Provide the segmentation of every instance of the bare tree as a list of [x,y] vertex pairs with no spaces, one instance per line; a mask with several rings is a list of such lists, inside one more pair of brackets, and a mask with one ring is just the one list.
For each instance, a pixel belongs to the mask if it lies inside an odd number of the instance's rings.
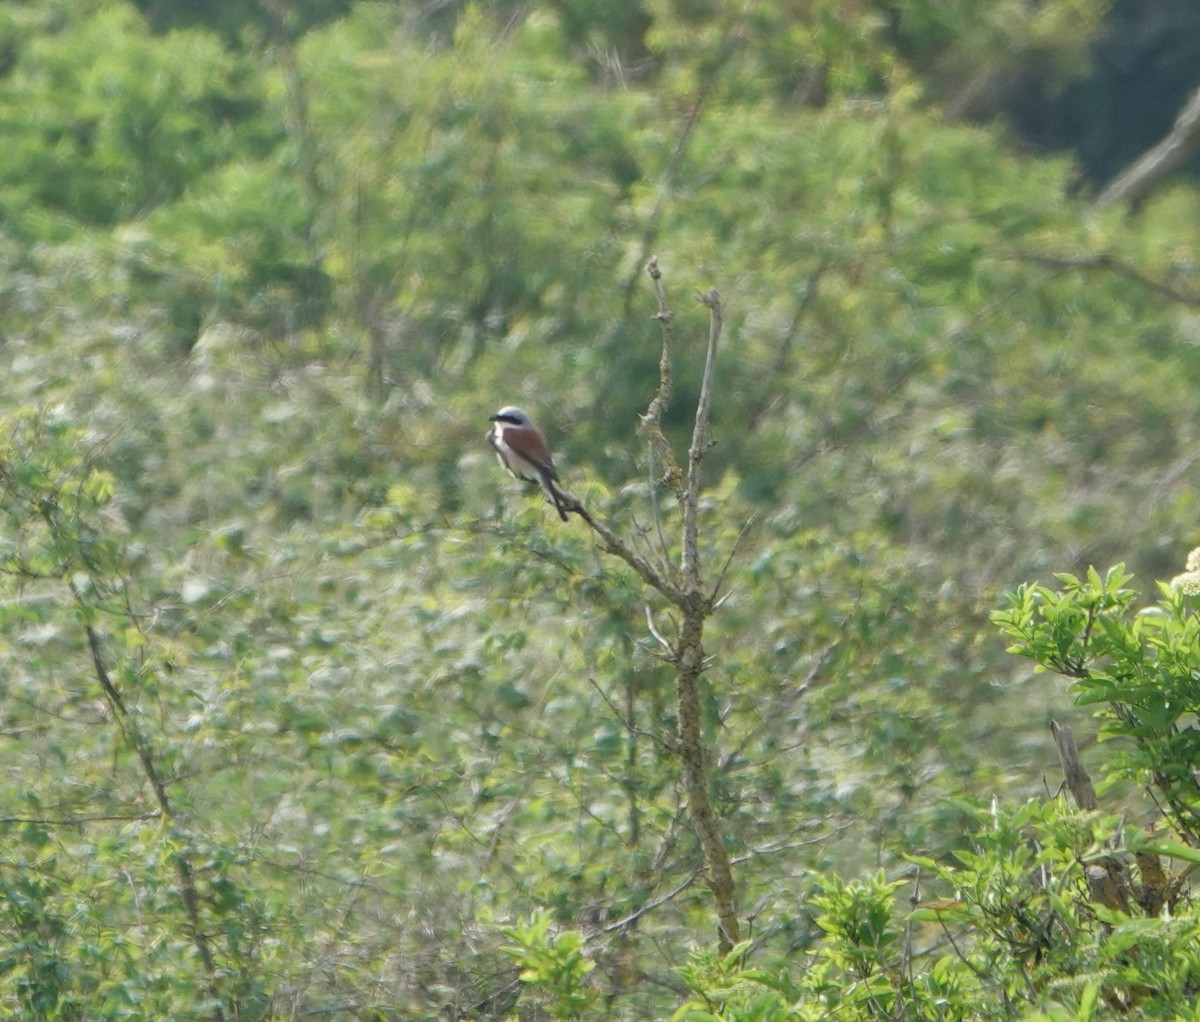
[[677,564],[665,554],[649,558],[640,555],[574,497],[563,494],[563,508],[580,516],[599,537],[606,552],[621,559],[677,610],[679,620],[675,635],[668,639],[651,623],[651,628],[662,649],[662,657],[674,666],[678,707],[677,751],[680,759],[689,812],[703,853],[705,871],[717,913],[719,951],[727,954],[741,938],[730,858],[709,793],[707,752],[702,733],[699,686],[706,662],[703,640],[705,624],[718,606],[725,567],[709,582],[702,571],[698,525],[701,464],[711,445],[709,419],[717,350],[722,328],[721,302],[715,287],[697,298],[708,310],[708,341],[706,359],[685,470],[681,468],[661,425],[672,391],[672,316],[663,291],[657,257],[650,258],[647,269],[657,297],[662,340],[659,386],[642,419],[642,427],[664,468],[661,483],[675,495],[681,522],[680,553]]

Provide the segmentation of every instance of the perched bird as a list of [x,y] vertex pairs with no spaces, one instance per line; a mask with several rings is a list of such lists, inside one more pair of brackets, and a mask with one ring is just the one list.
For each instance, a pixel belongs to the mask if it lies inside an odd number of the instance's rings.
[[568,521],[564,496],[555,486],[558,476],[544,438],[523,410],[514,406],[506,406],[489,418],[492,424],[486,436],[501,465],[517,478],[538,483],[545,492],[563,521]]

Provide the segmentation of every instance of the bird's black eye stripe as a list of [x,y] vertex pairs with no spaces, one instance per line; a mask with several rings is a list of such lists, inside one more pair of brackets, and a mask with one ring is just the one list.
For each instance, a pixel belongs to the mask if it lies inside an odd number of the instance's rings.
[[515,425],[520,425],[520,420],[513,416],[507,415],[500,415],[498,414],[491,417],[492,421],[498,421]]

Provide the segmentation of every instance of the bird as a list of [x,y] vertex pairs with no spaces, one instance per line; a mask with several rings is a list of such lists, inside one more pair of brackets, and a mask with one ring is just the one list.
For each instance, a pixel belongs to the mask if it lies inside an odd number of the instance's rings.
[[555,485],[558,477],[550,452],[541,433],[522,409],[511,405],[503,407],[488,418],[492,424],[485,437],[495,451],[498,462],[516,478],[538,483],[545,492],[563,521],[568,521],[564,496]]

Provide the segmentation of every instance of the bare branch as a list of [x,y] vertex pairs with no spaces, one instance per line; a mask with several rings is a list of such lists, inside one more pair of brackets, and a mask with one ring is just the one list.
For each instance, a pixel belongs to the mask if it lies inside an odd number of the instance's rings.
[[1179,288],[1170,283],[1154,279],[1131,265],[1107,253],[1081,256],[1065,256],[1049,253],[1018,251],[1007,258],[1063,270],[1094,271],[1109,272],[1135,283],[1149,291],[1173,301],[1192,306],[1200,306],[1200,292]]
[[673,658],[675,654],[673,646],[658,630],[655,625],[651,608],[648,604],[645,609],[648,630],[663,648],[664,654],[667,658]]
[[606,693],[593,676],[589,675],[587,680],[589,684],[605,703],[614,716],[621,721],[626,733],[635,738],[645,738],[667,752],[673,751],[669,742],[664,741],[661,737],[653,733],[637,727],[629,720],[627,716],[611,697]]
[[1094,206],[1101,207],[1122,201],[1134,205],[1142,201],[1172,173],[1189,160],[1200,148],[1200,87],[1191,96],[1179,114],[1171,130],[1165,138],[1124,170],[1101,191],[1094,201]]
[[670,558],[670,550],[663,527],[663,519],[659,502],[656,482],[653,476],[653,467],[648,465],[649,485],[648,489],[659,551],[662,563],[673,567]]
[[604,550],[624,561],[649,585],[671,602],[677,605],[683,605],[683,596],[678,588],[655,571],[646,559],[636,554],[604,523],[593,517],[581,501],[565,492],[562,496],[562,509],[579,515],[600,538],[604,544]]
[[705,366],[698,401],[692,438],[688,453],[688,464],[682,512],[683,516],[683,545],[681,571],[685,586],[699,592],[701,584],[698,544],[698,513],[701,463],[708,444],[709,411],[717,348],[722,326],[722,316],[719,293],[712,287],[707,294],[699,296],[699,301],[709,309],[709,335]]
[[719,595],[719,591],[731,565],[747,534],[757,518],[757,513],[746,520],[735,541],[711,588],[708,599],[716,608],[725,597]]
[[679,502],[683,503],[682,474],[670,445],[662,429],[662,422],[672,393],[672,353],[674,342],[672,316],[661,282],[662,273],[656,257],[651,257],[646,267],[646,271],[652,282],[655,292],[658,310],[654,318],[659,322],[662,341],[659,366],[659,386],[645,413],[641,416],[641,427],[647,434],[663,466],[662,482],[674,492]]
[[692,885],[701,872],[697,869],[668,892],[645,904],[622,918],[602,927],[587,939],[593,939],[599,934],[604,934],[623,929],[648,912],[672,900]]
[[85,815],[59,818],[35,817],[0,817],[0,825],[9,825],[24,824],[44,826],[60,826],[75,827],[94,822],[133,822],[160,819],[162,815],[160,811],[155,810],[130,815],[112,814]]
[[[687,810],[702,848],[705,872],[716,909],[718,950],[726,955],[739,943],[741,929],[730,857],[709,792],[707,765],[710,755],[704,737],[698,682],[709,663],[703,647],[704,622],[714,609],[714,598],[724,576],[724,568],[710,597],[700,569],[698,530],[701,462],[709,446],[710,407],[722,321],[720,297],[715,287],[698,298],[709,310],[708,346],[685,479],[663,432],[662,421],[672,388],[671,359],[673,336],[670,313],[661,284],[661,272],[655,258],[646,266],[657,296],[663,342],[658,389],[641,421],[667,470],[663,481],[676,493],[682,519],[683,547],[678,571],[668,562],[660,569],[632,549],[603,522],[594,517],[579,500],[566,493],[555,494],[559,512],[576,513],[601,539],[604,551],[624,561],[646,583],[680,611],[678,635],[670,642],[657,632],[648,611],[648,624],[652,635],[667,649],[674,668],[678,706],[677,747],[687,798]],[[691,877],[678,890],[693,882]]]
[[[94,673],[120,731],[137,756],[146,779],[150,784],[162,818],[171,823],[178,822],[164,782],[158,769],[156,752],[138,727],[138,721],[129,711],[114,683],[104,657],[99,635],[91,623],[88,605],[74,581],[69,581],[69,587],[82,620]],[[191,937],[207,979],[208,991],[212,1003],[211,1016],[215,1022],[224,1022],[226,1015],[217,985],[217,971],[208,935],[202,924],[199,898],[192,855],[185,839],[173,857],[178,881],[178,891],[188,923]],[[47,517],[51,527],[56,527],[51,517]]]
[[1090,777],[1079,759],[1077,747],[1070,728],[1052,720],[1050,724],[1051,731],[1057,745],[1065,781],[1079,809],[1084,810],[1094,810],[1098,808],[1097,797]]

